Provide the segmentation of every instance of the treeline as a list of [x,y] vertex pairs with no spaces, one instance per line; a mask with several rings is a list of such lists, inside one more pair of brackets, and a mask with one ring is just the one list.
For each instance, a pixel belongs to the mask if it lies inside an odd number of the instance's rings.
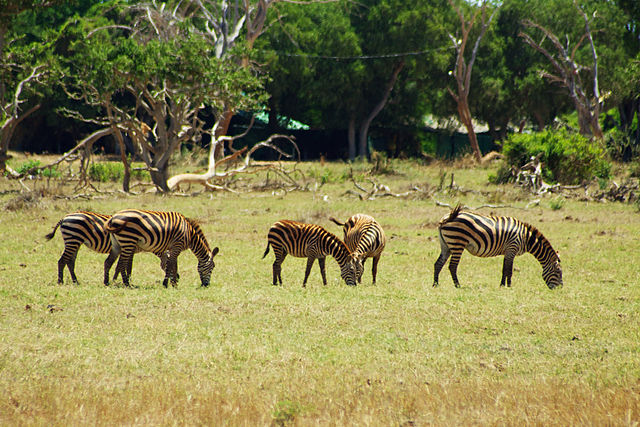
[[252,125],[268,133],[284,133],[294,124],[314,131],[313,145],[323,144],[318,132],[341,136],[326,146],[344,157],[368,156],[371,145],[392,155],[414,155],[424,152],[435,153],[443,135],[429,132],[428,127],[444,129],[452,135],[461,122],[470,136],[482,122],[494,141],[501,141],[510,133],[526,130],[540,131],[558,125],[609,143],[611,153],[625,161],[637,155],[640,148],[640,3],[633,1],[508,0],[490,3],[449,0],[387,0],[286,2],[277,0],[137,2],[133,1],[47,0],[0,0],[0,99],[2,106],[0,144],[2,168],[9,149],[63,153],[83,141],[93,150],[133,151],[145,161],[156,184],[167,181],[170,155],[185,144],[206,144],[220,135],[242,131],[249,125],[251,113],[263,118]]

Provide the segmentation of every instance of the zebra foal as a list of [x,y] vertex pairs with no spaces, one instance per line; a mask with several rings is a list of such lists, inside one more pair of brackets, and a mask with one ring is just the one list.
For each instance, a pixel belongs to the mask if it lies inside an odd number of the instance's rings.
[[105,228],[109,232],[114,251],[120,254],[114,279],[118,273],[122,274],[124,286],[129,286],[129,282],[134,252],[151,252],[160,257],[166,254],[166,262],[162,262],[165,273],[163,284],[166,288],[170,279],[173,287],[177,286],[177,258],[182,251],[190,249],[198,259],[198,271],[201,281],[201,286],[205,287],[209,285],[212,271],[215,265],[213,260],[219,251],[217,247],[212,250],[209,245],[198,223],[176,212],[161,212],[131,209],[127,209],[114,214],[108,221]]
[[287,220],[279,220],[269,228],[267,246],[262,258],[266,258],[271,246],[275,255],[275,260],[273,264],[273,285],[282,284],[281,271],[281,265],[288,254],[296,257],[307,258],[307,264],[302,287],[306,287],[307,280],[314,262],[318,259],[323,285],[327,284],[325,269],[325,258],[329,255],[333,256],[340,266],[341,276],[347,285],[356,286],[356,271],[358,262],[345,244],[336,236],[318,225],[308,224]]
[[338,225],[343,227],[344,237],[344,241],[348,248],[360,262],[358,263],[357,278],[359,284],[362,278],[364,268],[364,264],[367,258],[372,257],[372,270],[373,284],[376,283],[377,268],[380,257],[386,245],[386,237],[382,228],[374,218],[368,215],[362,214],[355,214],[342,223],[332,217],[328,218]]
[[462,252],[466,249],[473,255],[481,257],[489,257],[504,255],[502,275],[500,286],[511,286],[511,281],[514,257],[527,252],[531,253],[543,267],[542,275],[545,282],[550,289],[563,285],[561,264],[558,255],[549,242],[535,227],[511,217],[495,217],[460,211],[462,206],[458,205],[446,216],[441,219],[438,229],[441,253],[434,266],[434,280],[433,287],[438,286],[439,273],[450,256],[449,268],[455,287],[460,286],[457,276],[457,268]]

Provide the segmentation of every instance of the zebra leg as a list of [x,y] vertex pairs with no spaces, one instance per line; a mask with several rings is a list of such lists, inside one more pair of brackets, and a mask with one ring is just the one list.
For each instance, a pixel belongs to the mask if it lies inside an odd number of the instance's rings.
[[500,285],[501,287],[505,286],[505,280],[507,287],[511,287],[511,281],[513,266],[514,256],[510,254],[505,254],[503,265],[501,284]]
[[58,262],[58,282],[56,283],[61,284],[60,285],[64,283],[63,279],[64,271],[64,267],[66,266],[66,262],[64,258],[64,253],[61,257]]
[[165,279],[163,285],[167,280],[167,278],[170,278],[172,287],[177,287],[177,258],[180,252],[175,253],[172,251],[168,257],[167,262],[167,269],[165,275]]
[[114,275],[114,281],[117,276],[119,272],[122,276],[123,284],[127,287],[131,286],[129,281],[132,269],[132,261],[135,249],[135,247],[130,248],[123,248],[121,253],[116,267],[116,271]]
[[327,284],[325,269],[325,258],[318,258],[318,262],[320,269],[321,274],[323,282],[323,285],[326,286]]
[[[109,285],[109,273],[110,269],[117,258],[119,254],[119,252],[113,249],[112,249],[105,261],[104,264],[104,286]],[[114,279],[115,281],[115,276]]]
[[286,253],[284,253],[281,249],[274,247],[275,259],[273,265],[273,286],[277,286],[279,280],[280,285],[282,285],[281,270],[281,266],[283,262],[286,257]]
[[457,275],[457,268],[462,254],[462,250],[458,251],[452,251],[452,254],[451,259],[449,263],[449,268],[454,284],[455,287],[459,288],[460,284]]
[[[365,263],[367,258],[363,258],[362,261],[362,272],[364,272]],[[361,273],[357,279],[358,283],[361,283],[363,273],[362,275]],[[374,284],[375,282],[375,276],[374,278]]]
[[313,264],[315,260],[315,258],[311,257],[309,257],[307,261],[306,272],[305,270],[305,275],[302,287],[306,287],[307,280],[311,270]]
[[372,262],[372,272],[373,282],[371,283],[375,284],[376,282],[377,268],[380,257],[380,255],[376,255],[378,256],[374,256]]
[[447,246],[443,246],[439,257],[436,261],[434,265],[434,278],[433,287],[437,287],[439,285],[438,281],[440,272],[442,268],[445,264],[451,253]]
[[72,280],[75,285],[78,285],[78,281],[76,276],[75,273],[75,264],[77,252],[69,259],[67,264],[69,269]]
[[58,262],[58,284],[63,284],[64,268],[66,265],[72,275],[73,281],[76,282],[75,278],[74,267],[70,263],[71,260],[75,260],[75,258],[80,247],[79,244],[70,242],[69,244],[65,244],[65,248]]

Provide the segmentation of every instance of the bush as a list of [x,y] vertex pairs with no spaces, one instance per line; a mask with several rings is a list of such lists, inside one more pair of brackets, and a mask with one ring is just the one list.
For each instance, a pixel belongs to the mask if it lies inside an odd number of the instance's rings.
[[58,178],[62,176],[55,166],[50,168],[47,168],[39,170],[34,170],[41,167],[41,162],[38,160],[29,160],[16,168],[16,172],[20,174],[34,174],[38,176],[43,176],[47,178]]
[[609,178],[611,170],[611,164],[606,158],[606,151],[596,142],[592,142],[588,139],[576,133],[570,133],[565,130],[558,131],[547,131],[531,134],[512,134],[503,144],[503,154],[508,167],[513,166],[520,168],[538,154],[542,154],[541,160],[544,164],[543,171],[543,178],[547,181],[572,185],[579,184],[586,180],[590,180],[595,177],[604,179]]
[[[95,162],[90,165],[88,172],[90,179],[100,182],[116,182],[122,180],[124,176],[124,164],[117,162]],[[149,176],[148,172],[140,170],[131,170],[131,177],[140,180],[148,180]]]

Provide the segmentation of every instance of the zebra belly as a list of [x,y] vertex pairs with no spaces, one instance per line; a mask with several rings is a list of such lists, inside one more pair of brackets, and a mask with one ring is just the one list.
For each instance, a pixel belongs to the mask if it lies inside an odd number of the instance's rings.
[[489,250],[492,248],[480,248],[476,242],[470,241],[465,248],[470,253],[475,256],[482,257],[492,257],[502,255],[504,255],[504,251],[500,248],[494,248],[493,250]]

